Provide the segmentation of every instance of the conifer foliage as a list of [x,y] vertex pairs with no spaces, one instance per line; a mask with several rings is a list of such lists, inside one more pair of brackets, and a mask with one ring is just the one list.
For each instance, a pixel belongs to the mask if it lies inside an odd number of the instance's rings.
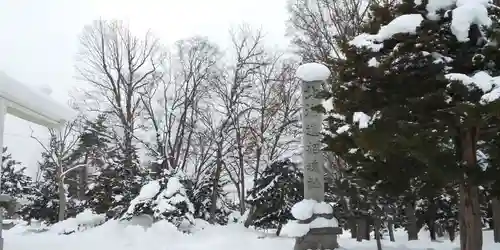
[[[212,206],[212,198],[214,186],[214,175],[209,173],[206,175],[201,177],[199,181],[192,187],[192,191],[187,193],[191,193],[190,198],[193,203],[194,207],[194,214],[195,218],[203,219],[204,220],[209,221],[210,217],[210,210]],[[228,184],[228,181],[220,180],[215,188],[217,189],[217,195],[218,193],[215,215],[215,223],[223,225],[228,223],[228,217],[231,212],[230,208],[228,207],[227,192],[224,191],[223,187]]]
[[[497,59],[500,55],[498,45],[499,9],[485,1],[452,1],[430,0],[424,1],[404,0],[394,6],[374,6],[363,33],[341,47],[346,58],[340,64],[338,78],[333,82],[334,114],[329,119],[329,149],[345,157],[350,165],[357,170],[357,176],[370,180],[374,177],[387,184],[401,180],[400,173],[406,173],[406,180],[413,179],[418,183],[436,183],[430,193],[424,186],[408,187],[427,197],[437,196],[448,183],[459,182],[460,204],[462,214],[460,224],[462,250],[481,250],[482,238],[478,186],[485,180],[481,177],[484,171],[479,165],[476,156],[480,141],[488,138],[488,134],[499,129],[491,124],[498,124],[498,118],[494,111],[499,106],[500,68]],[[391,166],[386,169],[375,166]]]
[[53,161],[51,156],[46,152],[42,152],[42,161],[38,163],[41,176],[33,185],[32,193],[27,198],[28,202],[22,206],[18,213],[25,221],[37,220],[52,224],[58,222],[58,210],[59,206],[58,187],[56,176],[56,165]]
[[7,147],[3,147],[2,164],[2,175],[1,188],[2,194],[6,194],[12,197],[17,198],[22,198],[30,193],[31,189],[31,178],[25,172],[26,167],[22,166],[21,163],[13,159],[10,153],[8,153]]
[[254,207],[254,211],[252,215],[252,222],[254,226],[261,228],[278,228],[278,235],[280,229],[288,220],[293,219],[291,212],[291,207],[296,203],[303,199],[303,175],[297,165],[287,158],[286,160],[273,162],[271,165],[267,166],[260,176],[255,182],[254,188],[249,191],[249,196],[248,203]]

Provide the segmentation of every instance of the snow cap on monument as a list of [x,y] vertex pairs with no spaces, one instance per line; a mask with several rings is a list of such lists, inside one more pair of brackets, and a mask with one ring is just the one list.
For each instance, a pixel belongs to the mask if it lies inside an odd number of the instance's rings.
[[307,63],[298,67],[296,71],[296,76],[302,80],[307,82],[316,81],[322,81],[327,80],[331,73],[329,69],[324,65],[319,63]]

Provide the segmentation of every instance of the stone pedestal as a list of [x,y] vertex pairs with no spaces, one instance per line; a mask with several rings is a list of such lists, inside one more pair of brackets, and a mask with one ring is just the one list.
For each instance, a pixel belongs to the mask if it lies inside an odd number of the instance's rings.
[[[324,250],[335,249],[340,248],[337,239],[337,235],[342,234],[342,229],[338,227],[324,227],[322,228],[311,228],[307,234],[301,237],[297,237],[295,243],[294,250]],[[316,219],[320,217],[330,220],[334,218],[333,214],[314,214],[311,218],[303,221],[299,221],[300,224],[309,224]]]
[[342,233],[341,228],[313,228],[304,236],[296,238],[294,250],[327,250],[340,248],[337,239],[337,235]]

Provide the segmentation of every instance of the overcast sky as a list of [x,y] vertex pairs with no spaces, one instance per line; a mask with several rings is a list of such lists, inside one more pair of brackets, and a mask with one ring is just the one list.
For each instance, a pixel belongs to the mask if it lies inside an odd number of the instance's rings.
[[[79,45],[78,38],[83,26],[97,19],[120,19],[128,22],[133,32],[140,34],[149,29],[166,44],[197,34],[207,36],[212,40],[222,45],[227,42],[229,28],[243,22],[248,23],[255,27],[262,27],[266,34],[266,41],[271,45],[286,47],[285,30],[285,22],[287,18],[286,0],[139,0],[0,0],[0,69],[14,78],[29,85],[50,85],[54,91],[53,97],[64,104],[68,100],[68,93],[75,84],[74,59]],[[36,163],[40,158],[41,149],[34,140],[30,138],[31,128],[35,130],[36,135],[41,138],[47,137],[44,129],[8,116],[5,131],[4,143],[16,159],[23,162],[34,172]]]

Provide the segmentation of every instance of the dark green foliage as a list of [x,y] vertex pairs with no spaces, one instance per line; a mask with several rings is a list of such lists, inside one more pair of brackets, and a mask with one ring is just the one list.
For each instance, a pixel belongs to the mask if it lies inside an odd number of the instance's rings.
[[[330,65],[336,65],[334,69],[338,77],[332,80],[333,110],[327,118],[326,150],[331,151],[345,160],[348,181],[362,190],[374,189],[378,196],[382,194],[398,198],[397,204],[415,204],[420,225],[437,221],[442,224],[457,223],[457,196],[449,193],[450,187],[457,187],[459,183],[495,184],[497,168],[487,170],[490,180],[486,179],[484,168],[474,162],[467,163],[466,158],[480,146],[480,141],[490,139],[490,151],[498,151],[493,142],[498,130],[498,100],[485,105],[480,98],[489,91],[477,87],[467,86],[461,82],[449,80],[451,72],[471,77],[479,71],[498,77],[500,52],[496,43],[486,43],[498,38],[499,9],[492,7],[488,9],[493,25],[489,28],[471,25],[469,35],[470,41],[464,42],[458,41],[451,30],[452,12],[440,11],[438,20],[427,19],[426,1],[417,7],[412,0],[405,0],[393,6],[373,6],[367,22],[363,30],[371,34],[377,33],[381,27],[388,24],[395,18],[405,14],[421,14],[425,17],[414,33],[400,33],[378,43],[381,50],[373,49],[369,46],[355,46],[351,43],[340,44],[345,60],[332,59]],[[363,126],[356,119],[360,114],[369,117],[368,126]],[[471,134],[473,138],[470,145],[466,140]],[[467,152],[469,145],[473,149]]]
[[104,115],[100,115],[93,121],[87,121],[82,133],[79,137],[79,144],[73,156],[79,164],[84,164],[86,169],[89,173],[88,185],[84,185],[86,189],[85,196],[85,206],[92,209],[96,213],[101,214],[105,213],[108,218],[119,218],[124,212],[130,202],[138,193],[143,182],[143,177],[138,169],[138,164],[135,164],[132,169],[124,167],[126,158],[122,154],[120,149],[112,139],[112,133],[107,124],[107,117]]
[[30,194],[31,190],[31,178],[25,174],[26,167],[22,166],[20,162],[14,160],[7,150],[7,147],[4,147],[2,157],[2,175],[1,188],[2,194],[6,194],[12,197],[17,198],[22,198]]
[[[209,172],[206,175],[201,177],[196,184],[191,187],[185,187],[189,190],[188,192],[190,199],[193,203],[194,207],[194,214],[195,218],[199,218],[208,221],[210,218],[210,211],[212,204],[212,197],[214,186],[214,181],[213,179],[214,175]],[[231,212],[227,204],[228,201],[226,197],[227,193],[224,191],[223,187],[228,184],[228,181],[219,181],[216,187],[218,196],[217,199],[217,204],[215,214],[215,222],[218,224],[225,225],[228,221],[228,217]]]
[[[59,198],[58,197],[58,187],[56,177],[56,165],[51,156],[46,152],[42,152],[42,160],[39,164],[39,170],[41,174],[41,179],[35,183],[33,185],[32,193],[27,198],[28,202],[22,206],[18,213],[24,220],[29,221],[33,219],[43,221],[50,224],[56,223],[58,219]],[[51,146],[55,146],[55,144],[51,142]],[[54,137],[53,139],[50,141],[54,141]]]
[[248,203],[254,207],[253,220],[253,225],[260,228],[277,228],[284,224],[293,217],[291,213],[291,207],[296,203],[303,199],[303,175],[296,165],[288,159],[283,161],[277,161],[266,167],[264,171],[256,181],[254,188],[249,191],[249,196]]

